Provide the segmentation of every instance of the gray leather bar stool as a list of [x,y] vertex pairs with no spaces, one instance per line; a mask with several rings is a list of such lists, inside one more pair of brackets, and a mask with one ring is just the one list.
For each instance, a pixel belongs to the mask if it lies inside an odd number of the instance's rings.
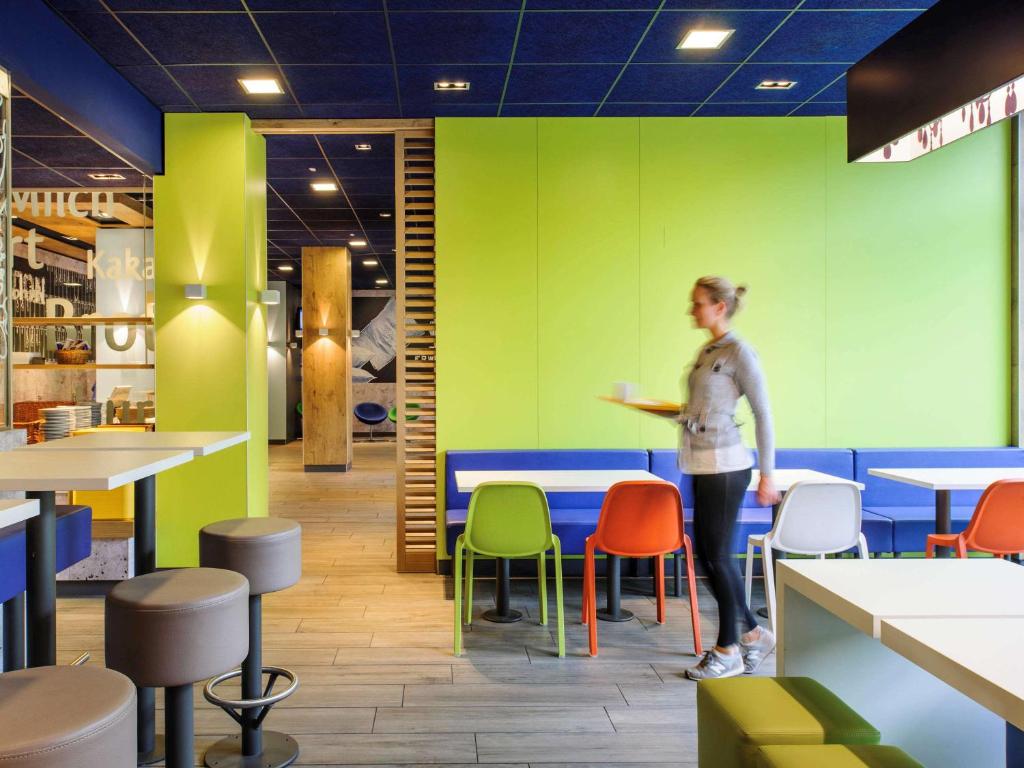
[[48,666],[9,672],[0,676],[0,766],[11,768],[132,768],[136,765],[136,690],[129,679],[113,670],[98,667]]
[[192,768],[194,747],[193,684],[233,668],[244,659],[248,651],[247,614],[248,583],[243,576],[233,571],[209,568],[190,568],[156,572],[120,582],[108,594],[105,605],[105,646],[107,666],[125,674],[139,687],[165,688],[165,739],[167,768]]
[[[205,764],[211,768],[276,768],[289,765],[299,756],[299,746],[291,736],[262,729],[263,721],[274,704],[290,696],[299,685],[296,676],[289,670],[262,664],[261,639],[262,595],[292,587],[301,578],[301,527],[293,521],[276,518],[246,518],[220,521],[201,528],[199,540],[201,566],[229,569],[243,574],[250,583],[249,610],[249,654],[240,669],[209,681],[204,691],[207,700],[219,706],[241,725],[241,735],[226,738],[213,745],[205,754]],[[217,695],[214,688],[224,681],[238,676],[242,678],[242,699],[232,700]],[[284,689],[274,694],[274,686],[281,676],[289,682]],[[263,688],[263,673],[270,677]]]

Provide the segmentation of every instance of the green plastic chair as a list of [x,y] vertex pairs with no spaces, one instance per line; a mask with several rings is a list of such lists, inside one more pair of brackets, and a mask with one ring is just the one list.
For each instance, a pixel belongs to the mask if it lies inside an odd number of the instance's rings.
[[558,657],[565,656],[562,568],[560,540],[553,534],[547,499],[542,489],[535,484],[523,482],[496,482],[479,484],[471,495],[464,533],[456,539],[454,557],[455,624],[454,639],[454,655],[462,655],[462,625],[463,553],[466,557],[465,590],[466,597],[465,624],[472,624],[473,568],[475,555],[510,559],[536,557],[541,614],[540,624],[547,624],[548,618],[546,584],[546,551],[553,550],[554,556],[558,633]]

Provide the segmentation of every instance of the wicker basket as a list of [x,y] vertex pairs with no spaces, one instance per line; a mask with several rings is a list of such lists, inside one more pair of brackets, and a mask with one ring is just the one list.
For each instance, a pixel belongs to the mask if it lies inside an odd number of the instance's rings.
[[61,349],[55,351],[55,359],[58,364],[69,365],[81,365],[90,362],[93,351],[86,349],[81,349],[65,350]]

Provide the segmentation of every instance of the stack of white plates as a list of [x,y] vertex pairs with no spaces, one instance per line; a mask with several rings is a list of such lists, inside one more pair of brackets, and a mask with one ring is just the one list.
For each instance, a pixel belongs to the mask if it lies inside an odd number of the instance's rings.
[[93,426],[92,419],[92,408],[88,405],[78,405],[74,406],[67,406],[68,409],[74,412],[74,429],[81,429]]
[[43,419],[42,430],[44,439],[48,441],[67,437],[75,425],[75,414],[66,407],[59,406],[52,408],[44,408],[39,411]]
[[78,406],[88,407],[90,410],[90,416],[89,423],[83,426],[94,427],[99,426],[102,422],[102,404],[95,401],[86,401],[77,403]]

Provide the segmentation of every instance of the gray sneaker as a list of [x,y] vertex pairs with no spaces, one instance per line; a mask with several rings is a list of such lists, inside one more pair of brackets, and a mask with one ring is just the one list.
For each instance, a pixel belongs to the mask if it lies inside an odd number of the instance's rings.
[[744,671],[743,657],[739,652],[731,654],[723,654],[714,649],[707,650],[699,663],[685,671],[685,675],[692,680],[699,680],[711,678],[727,678],[741,675]]
[[748,644],[740,641],[744,670],[744,674],[753,674],[761,665],[766,657],[774,650],[776,643],[775,637],[770,630],[762,625],[758,638],[752,643]]

